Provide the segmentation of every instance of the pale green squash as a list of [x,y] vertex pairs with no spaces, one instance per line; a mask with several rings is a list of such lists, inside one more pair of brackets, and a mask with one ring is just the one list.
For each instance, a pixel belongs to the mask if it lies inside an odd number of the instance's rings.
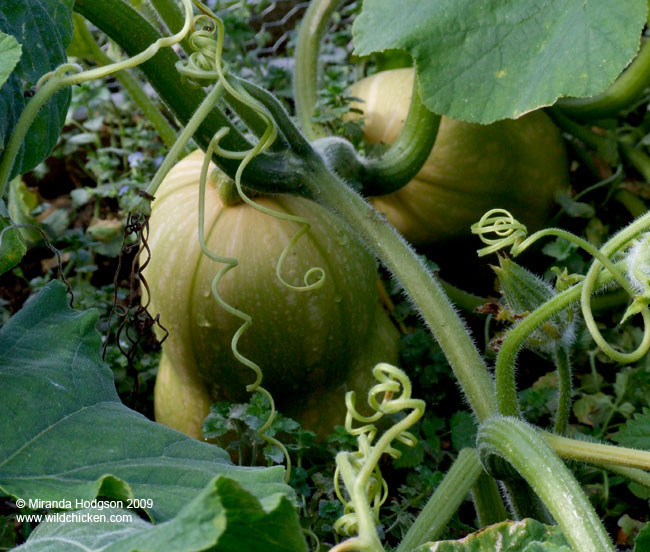
[[[442,117],[434,148],[415,179],[395,193],[372,198],[373,205],[412,243],[422,245],[440,243],[447,239],[469,235],[471,225],[491,208],[509,209],[514,216],[534,230],[540,228],[548,219],[553,207],[556,193],[568,187],[568,165],[566,153],[559,130],[544,112],[536,111],[515,120],[505,120],[489,125],[472,124]],[[398,137],[408,113],[412,91],[414,73],[412,67],[381,72],[366,78],[353,85],[349,95],[362,99],[363,103],[353,102],[352,106],[363,111],[365,137],[371,142],[390,144]]]
[[[311,267],[321,267],[326,275],[322,288],[309,291],[295,291],[284,286],[276,277],[276,263],[284,246],[299,229],[299,225],[264,214],[245,204],[224,207],[214,187],[208,185],[206,192],[205,234],[208,247],[217,254],[238,258],[240,264],[226,275],[219,285],[220,294],[230,304],[252,316],[253,324],[240,341],[239,350],[262,368],[265,386],[270,390],[279,406],[299,400],[312,390],[334,388],[345,380],[353,359],[359,354],[375,323],[377,298],[375,260],[330,211],[304,198],[283,195],[255,199],[266,207],[305,217],[313,226],[291,251],[282,269],[285,279],[295,285],[301,285],[303,276]],[[152,206],[149,241],[152,259],[144,271],[150,289],[152,313],[160,313],[160,320],[170,333],[163,346],[164,355],[176,372],[157,388],[156,394],[166,386],[183,386],[181,406],[170,406],[162,417],[175,418],[193,401],[202,405],[187,426],[195,429],[211,400],[243,401],[249,397],[244,387],[255,379],[252,371],[233,357],[230,340],[243,322],[223,310],[209,293],[212,280],[222,265],[211,260],[201,253],[197,237],[199,176],[203,157],[202,152],[195,152],[175,166],[164,181]],[[163,413],[165,408],[156,396],[156,413]]]

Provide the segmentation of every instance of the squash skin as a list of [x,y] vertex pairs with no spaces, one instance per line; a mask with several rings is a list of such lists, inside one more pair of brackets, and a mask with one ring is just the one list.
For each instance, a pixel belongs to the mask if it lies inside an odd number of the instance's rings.
[[[276,277],[276,263],[284,246],[299,228],[298,224],[280,220],[260,212],[245,204],[224,207],[215,189],[209,184],[206,188],[205,230],[207,246],[217,254],[239,258],[240,264],[223,278],[218,288],[224,300],[253,317],[253,324],[239,341],[239,350],[261,366],[266,386],[280,407],[310,389],[335,387],[345,379],[351,362],[372,328],[376,311],[376,265],[373,258],[333,214],[305,198],[282,195],[255,199],[266,207],[303,216],[313,225],[290,252],[283,267],[283,276],[294,285],[302,285],[302,277],[309,268],[322,267],[327,274],[322,288],[305,292],[289,290]],[[211,281],[222,266],[201,254],[198,242],[198,184],[203,155],[199,150],[176,165],[164,180],[153,204],[149,240],[151,260],[143,273],[150,286],[151,312],[160,313],[161,322],[171,333],[163,345],[164,355],[175,369],[174,380],[183,384],[184,403],[197,401],[205,407],[215,400],[244,401],[249,397],[244,387],[255,379],[252,371],[234,358],[230,346],[231,338],[243,322],[222,309],[210,294]],[[156,412],[163,412],[156,397]],[[156,394],[165,386],[157,383]],[[197,427],[196,419],[187,426]],[[172,409],[166,417],[175,418]]]
[[[540,228],[549,218],[556,193],[567,188],[569,180],[567,155],[560,132],[547,115],[541,111],[535,111],[515,120],[504,120],[488,125],[473,124],[442,117],[434,148],[416,178],[396,192],[370,199],[372,203],[414,245],[430,245],[469,235],[471,226],[490,208],[505,208],[533,231]],[[364,111],[364,135],[370,142],[390,144],[398,137],[408,113],[413,83],[414,72],[412,67],[381,72],[363,79],[352,86],[350,95],[362,99],[364,103],[353,102],[351,106]]]
[[[362,415],[369,416],[375,413],[367,403],[368,393],[373,386],[379,383],[372,374],[372,369],[379,363],[384,362],[397,366],[399,362],[399,354],[401,346],[400,334],[380,304],[378,302],[374,328],[363,347],[365,351],[356,358],[346,380],[334,389],[322,391],[318,390],[308,394],[299,401],[287,406],[286,415],[300,422],[302,427],[315,432],[318,439],[323,440],[330,434],[336,425],[344,426],[346,414],[345,397],[348,391],[354,391],[356,395],[356,408]],[[355,427],[361,424],[354,422]]]
[[[372,374],[372,369],[378,362],[398,363],[400,344],[400,335],[381,305],[377,303],[374,328],[363,347],[363,351],[351,362],[349,373],[345,381],[334,388],[306,390],[283,408],[282,413],[300,422],[302,427],[315,432],[319,441],[328,436],[336,425],[344,425],[346,412],[345,394],[353,389],[357,395],[357,409],[366,416],[373,413],[367,405],[367,394],[371,387],[377,383]],[[164,352],[159,365],[154,395],[154,411],[156,421],[180,431],[194,438],[202,440],[202,423],[209,413],[213,400],[206,388],[200,381],[192,381],[190,367],[172,363]]]

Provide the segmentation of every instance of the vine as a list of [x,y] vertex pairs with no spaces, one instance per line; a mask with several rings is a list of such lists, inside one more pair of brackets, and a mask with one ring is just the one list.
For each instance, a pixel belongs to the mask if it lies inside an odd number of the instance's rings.
[[[650,300],[650,287],[647,283],[649,275],[645,275],[645,284],[640,285],[642,296],[609,258],[629,246],[632,239],[650,226],[650,216],[641,217],[609,242],[600,250],[585,240],[569,232],[554,228],[541,230],[528,237],[526,227],[515,219],[509,212],[502,209],[493,209],[484,214],[480,221],[471,227],[472,233],[477,234],[488,246],[478,251],[479,257],[510,246],[512,255],[517,256],[540,238],[548,236],[557,236],[573,242],[593,256],[594,260],[585,278],[581,293],[581,310],[590,334],[601,350],[611,358],[621,363],[636,362],[650,350],[650,312],[645,308]],[[634,312],[641,312],[644,322],[644,334],[642,342],[634,352],[622,353],[614,349],[606,342],[596,324],[591,307],[591,297],[598,274],[604,267],[629,295],[635,298],[634,309],[627,312],[622,321]],[[491,233],[496,234],[496,238],[487,237]],[[640,245],[634,251],[642,251]]]

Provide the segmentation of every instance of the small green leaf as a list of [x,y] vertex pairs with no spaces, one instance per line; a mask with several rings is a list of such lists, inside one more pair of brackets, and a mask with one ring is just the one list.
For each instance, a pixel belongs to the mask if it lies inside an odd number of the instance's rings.
[[19,62],[21,56],[22,50],[21,46],[15,38],[0,31],[0,89]]
[[625,447],[635,448],[639,449],[650,450],[650,409],[644,408],[642,412],[635,415],[633,419],[628,420],[618,431],[611,436],[612,440]]
[[642,296],[636,296],[633,301],[628,307],[625,312],[620,322],[622,324],[630,317],[634,315],[642,312],[647,308],[650,303],[650,297]]
[[[39,204],[38,194],[27,187],[21,178],[17,177],[9,183],[9,190],[7,204],[7,209],[12,220],[17,224],[39,226],[37,219],[31,213]],[[27,245],[31,246],[42,240],[42,235],[36,228],[26,227],[21,227],[20,232]]]
[[536,108],[551,105],[562,96],[589,96],[599,93],[612,83],[637,53],[648,10],[647,0],[585,0],[578,2],[563,0],[464,0],[443,1],[421,0],[364,0],[362,13],[355,21],[353,29],[356,54],[361,56],[390,49],[406,49],[414,58],[420,81],[420,94],[425,105],[434,112],[470,122],[489,123],[505,118],[516,118]]
[[580,423],[593,427],[604,422],[609,415],[613,407],[612,400],[610,396],[600,392],[586,395],[575,401],[573,405],[573,412]]
[[590,204],[577,201],[571,197],[569,193],[565,192],[561,192],[556,195],[556,200],[564,210],[568,216],[573,217],[592,218],[595,214],[595,208]]
[[434,543],[429,543],[416,548],[413,552],[557,552],[572,552],[562,532],[558,526],[549,526],[532,519],[525,519],[520,521],[505,521],[487,527],[460,540],[452,541],[441,541]]
[[[260,501],[231,479],[219,477],[209,482],[207,486],[171,520],[153,525],[137,517],[134,512],[122,509],[88,509],[75,512],[58,513],[58,517],[78,516],[79,521],[52,521],[42,523],[29,537],[26,544],[16,549],[21,552],[68,552],[73,548],[90,552],[130,552],[134,550],[145,550],[149,552],[193,552],[206,550],[219,551],[255,552],[262,550],[273,552],[304,552],[306,547],[295,510],[289,500],[283,495],[274,495]],[[81,520],[84,515],[101,516],[107,520],[112,516],[120,516],[120,521],[98,521],[91,523]]]
[[26,245],[20,231],[16,229],[7,229],[12,223],[6,205],[0,197],[0,274],[2,274],[18,264],[26,252]]
[[112,372],[100,359],[101,337],[95,329],[97,315],[95,311],[77,312],[68,307],[65,287],[57,281],[49,283],[0,329],[0,436],[0,492],[17,498],[51,500],[90,500],[99,495],[120,499],[132,497],[153,499],[153,507],[147,511],[156,522],[170,519],[218,474],[238,480],[248,491],[261,498],[280,492],[292,498],[292,490],[283,483],[284,468],[242,468],[232,465],[226,453],[218,447],[192,439],[178,432],[153,422],[122,405],[115,389]]
[[7,217],[0,215],[0,275],[16,266],[21,260],[27,251],[25,243],[22,236],[18,230],[14,228],[8,228],[12,225],[12,221]]
[[[3,0],[0,12],[0,31],[14,37],[22,46],[22,55],[19,62],[3,86],[0,95],[0,157],[29,98],[29,93],[40,77],[67,61],[65,50],[72,37],[71,0]],[[33,168],[49,155],[57,140],[65,119],[70,99],[70,88],[57,92],[39,112],[30,128],[12,169],[11,178],[18,174],[22,174]]]

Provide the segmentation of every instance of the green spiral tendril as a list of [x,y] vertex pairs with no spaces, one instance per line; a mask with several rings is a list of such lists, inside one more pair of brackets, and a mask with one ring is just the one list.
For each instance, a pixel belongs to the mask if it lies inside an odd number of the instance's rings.
[[237,347],[241,337],[251,326],[253,321],[251,316],[227,303],[221,296],[218,290],[219,282],[228,272],[238,266],[239,262],[236,258],[220,256],[209,250],[205,242],[205,191],[211,156],[219,140],[227,133],[229,129],[223,128],[215,136],[211,142],[203,162],[200,179],[199,200],[199,221],[198,232],[199,242],[202,252],[209,258],[214,261],[225,265],[218,271],[211,284],[211,294],[220,306],[229,313],[237,317],[243,321],[231,340],[231,347],[233,354],[238,361],[253,371],[255,375],[255,382],[246,386],[246,390],[251,393],[256,392],[261,394],[269,400],[270,413],[268,418],[258,430],[258,435],[269,444],[277,446],[282,452],[286,461],[286,481],[288,482],[291,471],[291,461],[286,447],[278,440],[265,433],[272,424],[276,416],[275,404],[272,396],[261,384],[263,378],[261,368],[254,362],[242,354]]
[[213,261],[224,264],[212,281],[211,292],[218,304],[228,312],[242,320],[242,324],[235,333],[231,341],[231,348],[236,359],[255,373],[255,381],[246,387],[247,391],[260,393],[268,399],[271,411],[269,417],[258,430],[258,435],[267,443],[277,446],[282,452],[286,460],[286,481],[290,478],[291,462],[287,449],[280,441],[266,434],[276,416],[275,404],[272,396],[262,385],[263,374],[259,366],[240,352],[238,348],[239,340],[253,323],[252,317],[229,304],[221,297],[218,290],[219,282],[227,273],[238,265],[238,260],[218,255],[207,248],[204,234],[205,190],[210,162],[213,153],[228,158],[241,160],[235,175],[235,185],[241,199],[257,210],[280,219],[301,223],[301,228],[283,249],[276,266],[276,275],[284,285],[295,291],[310,291],[323,285],[325,274],[322,268],[314,267],[308,270],[303,277],[304,286],[295,286],[286,281],[282,275],[283,264],[292,247],[310,228],[309,222],[304,218],[273,210],[255,202],[245,194],[241,182],[243,171],[254,157],[271,147],[278,136],[278,130],[273,118],[263,104],[252,97],[237,81],[231,82],[225,77],[227,69],[222,62],[223,43],[225,31],[223,22],[206,7],[199,5],[203,15],[193,19],[195,30],[190,37],[189,42],[195,50],[179,70],[187,79],[198,84],[217,80],[215,86],[222,87],[231,96],[252,110],[264,124],[264,130],[255,145],[247,151],[230,151],[220,147],[220,142],[230,130],[224,127],[216,133],[208,147],[201,170],[199,198],[199,241],[202,252]]
[[[647,307],[650,302],[650,292],[647,299],[643,293],[639,296],[638,291],[609,258],[630,246],[630,240],[624,240],[614,249],[609,248],[607,254],[595,247],[587,241],[569,232],[554,228],[541,230],[528,237],[526,227],[514,218],[511,213],[503,209],[492,209],[483,215],[479,221],[471,226],[471,232],[478,235],[483,242],[489,246],[478,250],[479,256],[490,254],[511,246],[510,252],[513,256],[517,256],[539,239],[546,236],[554,236],[566,239],[576,244],[595,258],[584,281],[580,298],[581,310],[587,327],[592,337],[600,349],[611,358],[622,363],[636,362],[650,350],[650,313]],[[634,299],[635,310],[626,312],[621,322],[625,320],[630,312],[641,313],[644,323],[644,331],[641,343],[634,351],[627,353],[619,352],[606,342],[596,324],[591,307],[591,298],[598,275],[602,269],[608,270],[625,291]],[[637,234],[647,230],[648,223],[639,227]]]
[[[382,362],[373,368],[373,374],[378,383],[372,387],[368,394],[368,405],[376,412],[369,416],[361,415],[356,408],[356,395],[352,390],[346,394],[346,414],[345,427],[349,434],[357,436],[358,451],[352,452],[340,452],[336,459],[337,466],[334,478],[335,493],[344,506],[344,515],[335,522],[334,527],[338,533],[351,537],[331,550],[343,550],[360,549],[378,543],[375,526],[378,521],[380,508],[388,496],[388,487],[378,466],[379,459],[385,453],[397,459],[402,453],[392,445],[396,440],[408,446],[414,446],[418,440],[407,430],[424,415],[425,401],[411,398],[411,381],[401,369]],[[402,412],[407,413],[404,418],[384,432],[375,443],[378,431],[376,424],[383,416]],[[344,497],[340,483],[342,479],[350,499]],[[354,422],[364,424],[354,428]]]

